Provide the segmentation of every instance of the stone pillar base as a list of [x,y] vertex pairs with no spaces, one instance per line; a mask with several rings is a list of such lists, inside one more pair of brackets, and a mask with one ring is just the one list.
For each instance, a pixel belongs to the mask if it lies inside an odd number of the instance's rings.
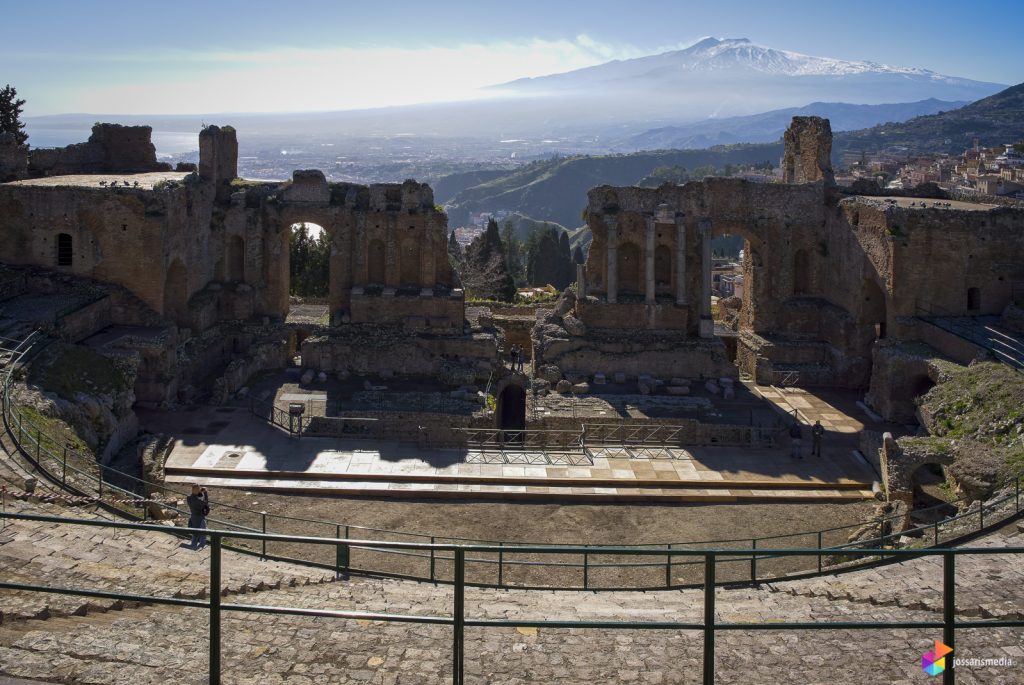
[[699,325],[699,336],[702,338],[710,338],[714,337],[714,323],[712,319],[705,319],[701,318]]

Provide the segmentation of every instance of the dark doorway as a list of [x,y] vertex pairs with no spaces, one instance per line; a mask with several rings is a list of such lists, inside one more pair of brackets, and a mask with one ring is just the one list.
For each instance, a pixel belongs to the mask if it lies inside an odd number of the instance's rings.
[[510,384],[505,387],[498,396],[496,408],[497,427],[502,430],[509,431],[521,431],[526,429],[526,392],[524,388],[514,384]]
[[981,309],[981,299],[980,288],[972,287],[967,289],[967,307],[968,311],[976,311]]
[[57,235],[57,266],[72,266],[73,262],[73,240],[71,235],[66,233],[61,233]]

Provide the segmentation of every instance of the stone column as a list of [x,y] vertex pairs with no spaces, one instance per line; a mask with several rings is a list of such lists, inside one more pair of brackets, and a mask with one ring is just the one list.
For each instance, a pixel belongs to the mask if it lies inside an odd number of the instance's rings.
[[711,253],[712,224],[710,219],[699,220],[698,228],[701,239],[702,257],[700,323],[700,338],[713,338],[713,325],[711,307],[712,264]]
[[645,302],[650,305],[655,303],[655,217],[646,217],[645,250]]
[[675,218],[676,233],[675,274],[676,278],[675,299],[677,305],[684,305],[686,298],[686,228],[684,218],[680,216]]
[[[421,297],[432,297],[434,286],[436,282],[436,263],[435,254],[436,242],[434,238],[435,227],[433,213],[428,210],[424,219],[424,228],[423,239],[420,246],[420,279]],[[445,242],[445,250],[447,245]]]
[[587,289],[585,275],[585,270],[586,268],[584,264],[576,264],[577,276],[577,299],[585,299],[587,295]]
[[387,212],[385,223],[385,282],[384,295],[394,295],[400,280],[399,274],[398,235],[398,218],[395,212]]
[[607,228],[607,266],[606,281],[607,303],[617,303],[617,245],[618,241],[617,224],[617,217],[605,215],[605,221]]

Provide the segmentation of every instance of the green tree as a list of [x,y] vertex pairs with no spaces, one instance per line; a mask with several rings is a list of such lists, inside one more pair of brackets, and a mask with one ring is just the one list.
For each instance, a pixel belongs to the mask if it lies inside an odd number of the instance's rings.
[[325,297],[328,293],[330,254],[330,243],[326,232],[322,231],[316,236],[311,235],[305,222],[293,226],[290,247],[290,294],[302,297]]
[[505,260],[507,269],[518,285],[525,280],[524,267],[522,260],[522,244],[516,233],[514,222],[510,219],[506,219],[502,226],[501,235],[505,250]]
[[467,247],[462,270],[460,274],[464,289],[471,298],[502,300],[510,302],[515,300],[516,290],[514,278],[507,268],[505,247],[502,242],[497,222],[493,218],[488,221],[487,229]]
[[551,285],[560,290],[566,288],[575,278],[575,268],[569,248],[568,235],[545,222],[533,232],[527,242],[527,278],[530,285],[537,286]]
[[17,92],[9,83],[0,92],[0,133],[11,133],[19,145],[23,144],[28,140],[28,135],[24,130],[24,125],[20,119],[25,100],[17,98]]

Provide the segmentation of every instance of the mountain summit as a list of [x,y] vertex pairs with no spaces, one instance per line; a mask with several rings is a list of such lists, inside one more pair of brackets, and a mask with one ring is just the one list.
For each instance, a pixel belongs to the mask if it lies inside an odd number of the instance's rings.
[[997,92],[1006,86],[939,74],[925,69],[889,65],[871,61],[855,61],[809,55],[763,46],[744,38],[707,38],[687,48],[628,60],[619,60],[570,72],[518,80],[492,87],[497,92],[524,97],[541,97],[553,100],[596,97],[611,117],[620,109],[642,110],[651,115],[672,116],[676,119],[743,115],[787,107],[799,107],[815,101],[873,104],[917,101],[932,98],[956,101],[973,101]]

